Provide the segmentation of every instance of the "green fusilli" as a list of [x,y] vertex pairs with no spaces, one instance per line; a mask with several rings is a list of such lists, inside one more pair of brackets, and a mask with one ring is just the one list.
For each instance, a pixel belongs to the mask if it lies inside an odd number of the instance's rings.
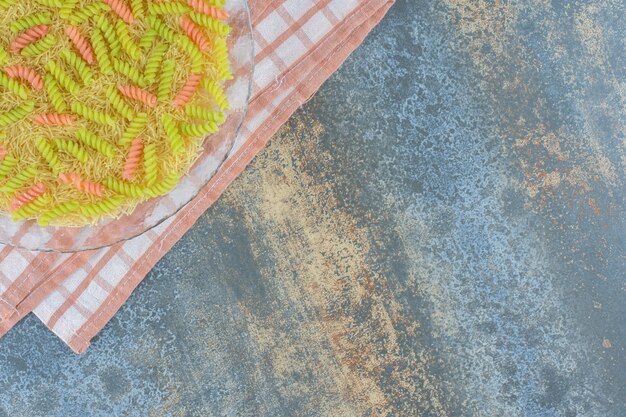
[[4,88],[17,96],[22,99],[28,99],[28,92],[26,88],[16,80],[8,77],[4,72],[0,72],[0,85]]
[[[38,222],[40,224],[46,226],[52,221],[73,212],[77,211],[81,205],[79,202],[73,201],[68,201],[55,206],[52,210],[46,211],[39,217]],[[26,217],[32,217],[31,215]],[[49,205],[44,206],[48,207]]]
[[210,108],[200,106],[193,104],[189,104],[185,106],[185,114],[188,116],[196,119],[205,120],[219,124],[223,123],[225,120],[225,115],[223,112],[214,110]]
[[176,124],[171,115],[165,113],[162,117],[161,122],[162,126],[165,130],[166,136],[174,153],[180,153],[184,148],[184,143],[182,137],[178,128]]
[[49,74],[52,75],[59,85],[69,92],[74,95],[78,94],[80,91],[80,87],[67,73],[61,66],[54,61],[51,60],[46,63],[45,67]]
[[122,47],[125,51],[131,58],[136,59],[141,55],[141,51],[131,38],[128,28],[124,22],[118,19],[115,23],[115,28],[117,36],[120,42]]
[[56,45],[57,41],[56,37],[52,35],[48,35],[38,41],[30,44],[22,49],[20,53],[26,57],[33,57],[41,54],[49,50]]
[[11,194],[18,190],[26,184],[38,174],[38,170],[34,167],[31,166],[19,172],[11,178],[0,188],[0,192]]
[[195,12],[190,12],[189,16],[195,23],[206,28],[212,32],[222,36],[225,36],[229,34],[231,30],[230,26],[229,26],[224,23],[209,16]]
[[213,122],[206,122],[201,124],[197,124],[181,123],[179,127],[181,133],[187,136],[201,136],[216,132],[220,129],[217,124]]
[[76,135],[79,140],[90,147],[94,149],[103,155],[111,158],[115,156],[116,150],[114,146],[113,146],[105,140],[97,136],[85,128],[81,128],[77,130]]
[[132,82],[140,87],[144,87],[148,84],[143,76],[136,67],[125,61],[122,61],[114,57],[113,62],[113,67],[116,72],[130,79]]
[[223,111],[230,110],[230,105],[225,94],[222,86],[218,83],[212,80],[204,79],[202,82],[203,87],[215,100],[219,108]]
[[125,101],[123,97],[119,93],[117,89],[113,86],[109,86],[106,91],[106,96],[111,103],[113,107],[121,116],[130,121],[132,121],[136,117],[135,113]]
[[87,163],[89,159],[89,154],[86,149],[76,142],[70,140],[60,139],[54,139],[55,146],[61,151],[71,155],[78,160],[83,163]]
[[19,161],[10,155],[5,156],[5,157],[0,164],[0,179],[4,179],[13,169],[17,164],[18,162]]
[[168,46],[164,44],[160,44],[155,47],[148,56],[147,62],[143,74],[146,84],[151,84],[155,81],[158,71],[162,64],[163,58],[165,54],[168,50]]
[[79,102],[74,102],[71,106],[72,112],[89,120],[102,125],[115,126],[117,123],[117,119],[110,115],[105,112],[92,108],[83,104]]
[[30,100],[24,102],[18,106],[4,113],[0,114],[0,127],[7,126],[20,120],[25,118],[33,112],[35,105],[34,101]]
[[145,196],[144,188],[139,185],[121,180],[113,177],[108,177],[106,181],[106,186],[110,189],[122,195],[129,196],[127,197],[141,198]]
[[62,171],[62,165],[59,160],[57,152],[55,150],[48,140],[42,137],[38,137],[35,141],[35,145],[41,154],[53,171],[56,174]]
[[151,28],[155,30],[162,39],[171,43],[175,43],[179,36],[176,31],[171,28],[164,22],[156,16],[151,16],[148,18],[148,22]]
[[92,31],[91,37],[93,49],[101,72],[104,74],[109,75],[113,74],[113,69],[102,32],[99,29],[95,28]]
[[83,8],[73,13],[69,18],[70,22],[74,25],[78,25],[85,22],[89,19],[103,12],[109,11],[110,7],[104,3],[98,1],[98,2],[90,4]]
[[37,214],[45,210],[49,207],[51,199],[50,195],[44,194],[34,199],[34,200],[29,203],[24,205],[11,213],[11,218],[15,221],[21,220],[33,217]]
[[148,117],[148,113],[138,113],[127,128],[122,136],[119,141],[121,146],[125,147],[129,145],[135,137],[137,137],[145,127],[147,123]]
[[176,67],[175,61],[170,60],[166,60],[163,65],[157,95],[158,101],[162,103],[167,102],[171,99],[171,96],[173,84],[173,79]]
[[93,203],[84,205],[81,205],[79,209],[84,216],[92,218],[97,218],[115,213],[124,202],[124,198],[120,196],[114,196],[109,198],[103,199]]
[[50,13],[40,13],[28,15],[18,19],[13,22],[10,26],[11,31],[15,33],[21,32],[34,26],[45,24],[47,25],[51,23],[51,18]]
[[62,93],[61,89],[56,80],[52,75],[46,74],[43,79],[45,88],[49,99],[53,106],[55,110],[59,113],[63,113],[67,110],[67,106]]
[[76,53],[68,49],[64,49],[62,52],[63,57],[68,64],[74,68],[81,79],[84,85],[88,85],[93,79],[93,71],[89,68],[87,63]]

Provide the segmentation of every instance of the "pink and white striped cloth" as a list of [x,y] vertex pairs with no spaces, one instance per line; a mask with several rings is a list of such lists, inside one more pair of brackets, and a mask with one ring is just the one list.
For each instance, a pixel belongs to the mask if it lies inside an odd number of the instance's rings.
[[0,246],[0,337],[27,314],[33,312],[75,352],[84,352],[92,339],[116,312],[159,259],[171,248],[238,175],[296,109],[303,104],[338,67],[382,18],[394,0],[250,0],[256,47],[256,65],[252,99],[243,130],[229,158],[199,195],[178,214],[154,229],[134,239],[103,249],[72,254],[40,253]]

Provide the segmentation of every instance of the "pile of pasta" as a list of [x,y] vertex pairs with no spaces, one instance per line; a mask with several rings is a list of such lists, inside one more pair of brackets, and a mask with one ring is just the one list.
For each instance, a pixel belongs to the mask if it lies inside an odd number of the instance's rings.
[[79,226],[132,212],[140,202],[169,193],[189,170],[199,155],[205,139],[219,130],[229,106],[224,90],[224,82],[233,78],[228,59],[227,37],[231,30],[223,0],[150,1],[145,0],[0,0],[0,207],[15,220],[32,219],[43,225]]

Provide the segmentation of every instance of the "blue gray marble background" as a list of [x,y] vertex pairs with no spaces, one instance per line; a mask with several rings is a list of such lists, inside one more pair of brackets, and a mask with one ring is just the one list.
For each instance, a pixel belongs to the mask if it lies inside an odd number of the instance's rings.
[[83,356],[76,356],[31,316],[0,340],[0,416],[465,416],[626,417],[626,279],[625,175],[626,163],[626,5],[623,0],[557,1],[452,0],[432,1],[398,0],[384,21],[310,102],[300,109],[228,191],[157,266]]

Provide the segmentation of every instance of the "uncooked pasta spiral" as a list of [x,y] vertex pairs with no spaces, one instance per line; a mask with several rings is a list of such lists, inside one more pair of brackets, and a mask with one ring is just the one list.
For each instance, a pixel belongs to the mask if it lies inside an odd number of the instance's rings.
[[0,46],[0,65],[4,65],[10,59],[8,54],[2,46]]
[[86,61],[83,60],[83,58],[72,51],[68,49],[64,49],[61,53],[67,64],[74,68],[81,79],[84,85],[90,84],[93,79],[93,72],[88,66]]
[[222,36],[225,36],[229,34],[231,30],[230,26],[227,25],[222,22],[211,17],[203,14],[192,12],[189,16],[195,23],[206,28],[210,31]]
[[182,106],[189,102],[198,89],[199,88],[202,77],[200,74],[195,73],[191,73],[185,84],[174,99],[173,103],[178,107]]
[[30,44],[24,47],[20,52],[22,56],[29,57],[33,57],[41,54],[47,51],[56,45],[57,41],[56,37],[49,34],[44,37],[38,41]]
[[88,64],[94,64],[94,53],[91,47],[88,42],[83,36],[80,32],[79,29],[74,26],[66,26],[66,33],[72,42],[77,51]]
[[105,3],[125,22],[129,24],[133,23],[135,19],[130,8],[121,0],[101,0]]
[[130,37],[129,31],[125,23],[119,20],[115,22],[115,27],[116,33],[122,47],[131,58],[136,59],[140,56],[141,52],[139,48]]
[[220,8],[207,4],[204,0],[186,0],[188,5],[190,6],[198,12],[214,19],[224,20],[228,18],[228,13],[224,10]]
[[117,88],[113,86],[109,86],[106,91],[106,96],[112,105],[115,110],[123,117],[128,120],[131,121],[136,117],[134,112],[119,93]]
[[11,43],[9,47],[12,52],[16,53],[20,52],[23,48],[36,41],[48,34],[49,30],[48,25],[42,24],[30,28],[24,32],[19,36]]
[[76,117],[70,114],[49,113],[45,114],[35,114],[33,117],[33,122],[39,125],[60,126],[70,126],[74,124],[76,120]]
[[150,187],[144,189],[143,193],[153,198],[166,194],[172,190],[180,180],[181,176],[178,172],[173,172],[163,178],[163,180],[157,183]]
[[175,31],[159,18],[155,16],[151,16],[147,19],[149,24],[157,33],[162,39],[171,43],[175,42],[179,35]]
[[222,111],[226,111],[230,109],[230,105],[225,94],[222,86],[218,83],[212,80],[204,79],[202,83],[203,87],[206,91],[210,93],[215,100],[218,106]]
[[46,6],[59,8],[62,7],[63,3],[63,0],[35,0],[40,4]]
[[35,105],[35,101],[26,101],[18,106],[4,113],[0,114],[0,127],[8,126],[9,125],[27,117],[34,109]]
[[39,90],[43,89],[43,81],[40,75],[34,70],[23,65],[16,65],[14,66],[5,67],[4,69],[8,76],[12,78],[18,78],[26,81],[30,83],[35,89]]
[[55,78],[51,74],[46,74],[43,80],[46,91],[48,98],[56,111],[59,113],[63,113],[67,110],[67,106],[60,88]]
[[140,19],[142,19],[145,17],[145,13],[144,4],[143,0],[130,0],[130,5],[132,12],[134,16]]
[[155,81],[158,71],[162,64],[163,58],[165,54],[168,50],[168,46],[164,44],[160,44],[155,47],[151,52],[148,57],[145,68],[143,74],[146,84],[151,84]]
[[49,165],[54,173],[60,172],[62,169],[62,165],[59,161],[58,155],[56,151],[53,147],[48,141],[48,140],[42,137],[38,137],[35,141],[35,144],[41,155],[46,161]]
[[203,69],[204,63],[204,57],[202,51],[198,47],[191,39],[186,36],[180,36],[177,40],[178,43],[187,54],[189,55],[191,63],[190,70],[191,68],[192,73],[201,73]]
[[153,108],[156,107],[157,97],[149,92],[138,87],[133,85],[118,86],[119,91],[125,96]]
[[157,93],[158,101],[162,103],[169,101],[170,99],[173,86],[173,79],[176,65],[175,61],[170,60],[166,60],[163,65],[159,82],[158,91]]
[[169,1],[171,2],[154,3],[150,3],[148,7],[149,13],[156,15],[162,14],[175,15],[181,15],[187,13],[191,11],[191,7],[184,3],[179,1]]
[[191,117],[196,119],[205,120],[219,124],[223,123],[225,120],[225,115],[223,112],[214,110],[210,108],[205,107],[191,104],[185,106],[185,112],[187,116]]
[[145,50],[151,48],[158,36],[158,34],[155,30],[151,29],[147,30],[146,30],[140,40],[139,45],[142,50]]
[[131,122],[125,131],[120,139],[120,145],[125,146],[129,145],[135,137],[139,136],[142,132],[146,125],[148,120],[148,113],[138,113],[135,117]]
[[146,184],[148,187],[152,186],[156,183],[158,176],[158,168],[157,147],[155,143],[151,143],[144,146],[144,175]]
[[125,61],[120,60],[116,58],[113,58],[113,67],[116,72],[126,77],[134,83],[141,87],[144,87],[148,84],[146,80],[136,67]]
[[145,196],[145,192],[143,188],[139,185],[121,180],[113,177],[108,177],[106,181],[106,186],[117,193],[129,197],[140,198]]
[[15,80],[9,77],[6,73],[0,72],[0,86],[9,91],[13,94],[18,96],[19,98],[24,100],[28,98],[28,94],[26,88],[19,83]]
[[73,185],[77,189],[82,192],[93,195],[98,196],[102,196],[104,192],[104,187],[102,184],[94,182],[81,179],[80,174],[76,173],[59,173],[59,180],[63,183]]
[[18,163],[17,159],[16,159],[10,155],[6,155],[0,164],[0,179],[4,179],[13,169],[17,164]]
[[42,183],[37,183],[29,188],[29,189],[18,195],[12,200],[10,207],[10,211],[14,211],[31,202],[46,192],[46,186]]
[[229,80],[233,78],[233,75],[230,66],[228,56],[228,50],[226,42],[223,38],[215,38],[213,45],[213,52],[218,70],[220,79]]
[[26,184],[31,180],[37,175],[38,171],[35,167],[31,166],[19,172],[15,176],[11,178],[0,188],[0,192],[3,192],[9,194],[13,193]]
[[47,194],[43,194],[35,199],[29,203],[24,205],[11,213],[11,218],[15,221],[21,220],[32,217],[41,212],[46,210],[46,209],[50,204],[50,196]]
[[124,199],[120,196],[114,196],[108,198],[84,205],[81,205],[79,209],[85,217],[97,219],[105,215],[110,215],[118,210],[120,206],[124,203]]
[[209,41],[207,37],[201,28],[196,25],[188,16],[181,16],[179,23],[181,27],[185,32],[188,37],[194,42],[203,53],[209,52],[210,45]]
[[183,151],[184,147],[184,143],[181,135],[176,123],[173,119],[169,114],[164,114],[161,119],[161,123],[166,133],[166,136],[174,153],[179,153]]
[[220,129],[217,124],[213,122],[206,122],[204,123],[198,124],[180,123],[179,128],[181,133],[187,136],[201,136],[216,132]]
[[69,18],[70,22],[74,25],[78,25],[88,20],[88,19],[108,10],[110,10],[110,7],[104,3],[96,2],[88,5],[73,13]]
[[122,175],[122,179],[129,181],[132,179],[136,172],[142,159],[143,153],[143,141],[141,137],[136,137],[132,142],[127,154]]
[[10,26],[11,32],[17,33],[33,27],[41,25],[46,25],[50,24],[51,20],[50,13],[44,12],[46,13],[38,13],[25,16],[15,20]]
[[85,128],[81,128],[76,131],[76,137],[82,142],[88,146],[92,148],[103,155],[111,158],[115,156],[116,150],[114,146],[110,144],[105,140],[99,137],[95,134]]
[[101,72],[106,75],[109,75],[113,73],[113,68],[108,53],[104,38],[102,33],[98,28],[94,28],[91,33],[91,39],[94,53],[96,57],[97,62]]
[[64,139],[60,139],[56,138],[58,139],[54,139],[55,146],[60,150],[72,156],[82,163],[87,163],[89,159],[89,154],[87,150],[78,143],[74,141]]
[[78,0],[63,0],[63,3],[59,12],[59,16],[63,19],[68,19],[73,14],[78,2]]
[[56,61],[51,60],[46,63],[45,68],[48,73],[53,76],[58,83],[66,90],[72,94],[75,95],[79,93],[81,88],[67,73],[60,65],[55,62]]
[[[44,226],[48,225],[52,221],[66,215],[77,211],[81,205],[78,201],[68,201],[59,204],[54,207],[50,210],[47,210],[47,205],[43,207],[43,214],[38,218],[38,223]],[[27,217],[32,217],[30,216],[24,216]]]
[[121,49],[121,44],[117,34],[115,28],[109,21],[109,20],[105,14],[101,14],[95,21],[96,26],[100,29],[102,35],[107,42],[109,46],[112,56],[118,56]]
[[105,112],[92,108],[79,102],[74,102],[71,106],[72,112],[86,119],[94,122],[101,125],[115,126],[117,123],[117,119],[110,115]]

